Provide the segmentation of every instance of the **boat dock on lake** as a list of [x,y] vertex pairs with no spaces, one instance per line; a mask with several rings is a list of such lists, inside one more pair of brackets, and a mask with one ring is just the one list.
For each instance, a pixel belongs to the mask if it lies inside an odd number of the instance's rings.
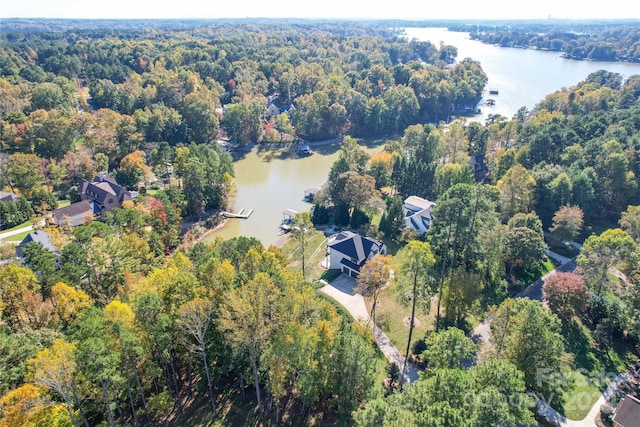
[[232,218],[247,219],[254,211],[254,209],[251,209],[245,213],[244,212],[244,208],[241,208],[238,212],[234,213],[230,212],[221,212],[221,216],[222,215],[227,218]]

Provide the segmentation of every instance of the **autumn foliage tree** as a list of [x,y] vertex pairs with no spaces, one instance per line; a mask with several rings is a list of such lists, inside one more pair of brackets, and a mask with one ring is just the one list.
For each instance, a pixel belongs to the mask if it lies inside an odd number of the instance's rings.
[[543,296],[549,307],[552,311],[562,318],[567,318],[573,315],[580,313],[585,306],[588,295],[588,289],[582,277],[576,274],[568,272],[559,272],[547,278],[543,287]]
[[554,215],[553,220],[553,224],[550,229],[551,233],[563,241],[572,241],[580,232],[583,226],[584,217],[582,209],[577,206],[562,206]]
[[141,151],[136,151],[126,155],[121,161],[117,174],[118,182],[128,188],[137,188],[138,183],[146,179],[146,178],[150,172],[150,168],[146,164],[145,153]]
[[372,258],[367,261],[361,269],[360,274],[357,279],[357,283],[356,292],[372,298],[371,317],[375,325],[376,322],[375,315],[375,311],[379,295],[384,286],[388,283],[391,278],[392,269],[391,268],[392,256],[388,255],[377,254]]

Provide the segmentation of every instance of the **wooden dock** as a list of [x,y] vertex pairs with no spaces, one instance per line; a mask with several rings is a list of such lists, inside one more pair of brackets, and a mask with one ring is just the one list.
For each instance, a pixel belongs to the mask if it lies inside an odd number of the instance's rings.
[[245,213],[244,212],[244,208],[242,208],[237,212],[236,213],[230,212],[223,212],[220,214],[227,218],[232,218],[247,219],[254,211],[254,209],[251,209]]

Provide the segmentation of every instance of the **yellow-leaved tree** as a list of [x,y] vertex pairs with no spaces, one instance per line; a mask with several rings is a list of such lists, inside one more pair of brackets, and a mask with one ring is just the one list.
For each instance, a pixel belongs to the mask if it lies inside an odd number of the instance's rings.
[[[74,405],[80,409],[76,380],[76,365],[75,360],[76,348],[74,344],[61,339],[56,339],[51,347],[45,349],[36,354],[34,358],[28,361],[29,377],[30,381],[37,386],[47,389],[61,397],[65,403],[65,407],[74,426],[79,427],[79,422],[76,417]],[[85,426],[89,425],[83,414],[82,416]]]

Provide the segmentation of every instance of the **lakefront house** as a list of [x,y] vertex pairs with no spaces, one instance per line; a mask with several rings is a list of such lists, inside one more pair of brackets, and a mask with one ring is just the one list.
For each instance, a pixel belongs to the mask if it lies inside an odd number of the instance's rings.
[[343,231],[332,236],[327,245],[327,253],[329,260],[329,269],[338,269],[343,273],[355,278],[359,275],[361,267],[365,264],[367,260],[378,254],[386,254],[386,247],[384,243],[374,239],[362,236],[356,233],[349,231]]

